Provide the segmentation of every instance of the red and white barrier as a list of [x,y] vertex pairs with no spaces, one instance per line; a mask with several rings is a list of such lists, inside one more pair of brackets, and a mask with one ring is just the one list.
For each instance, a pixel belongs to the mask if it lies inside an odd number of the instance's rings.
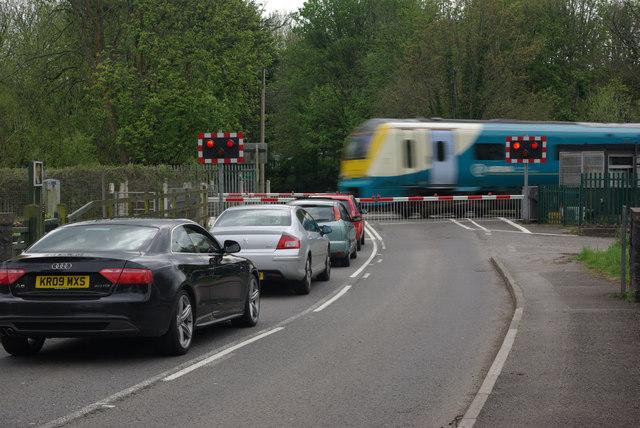
[[450,201],[461,201],[484,200],[519,200],[523,199],[523,195],[471,195],[449,196],[441,196],[433,195],[435,196],[415,197],[385,197],[357,198],[359,202],[375,203],[376,202],[421,202]]
[[[502,200],[522,200],[524,195],[471,195],[449,196],[436,196],[396,197],[382,197],[378,196],[367,198],[355,198],[359,202],[367,203],[386,202],[424,202],[447,201]],[[224,202],[263,202],[268,203],[281,202],[285,203],[293,199],[309,197],[318,194],[310,193],[226,193],[223,198]],[[212,202],[217,200],[217,198],[212,198]]]

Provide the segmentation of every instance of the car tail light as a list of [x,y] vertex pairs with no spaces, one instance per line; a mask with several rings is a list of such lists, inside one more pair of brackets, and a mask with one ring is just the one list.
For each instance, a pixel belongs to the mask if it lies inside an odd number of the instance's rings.
[[16,281],[26,273],[24,269],[0,269],[0,285],[9,285]]
[[340,220],[341,217],[339,208],[336,206],[333,207],[334,215],[334,220],[336,221]]
[[284,233],[283,233],[278,243],[277,248],[278,249],[295,249],[300,248],[300,240],[297,238],[288,234]]
[[99,271],[99,273],[114,284],[148,284],[153,282],[153,276],[151,271],[147,269],[119,268],[106,268]]

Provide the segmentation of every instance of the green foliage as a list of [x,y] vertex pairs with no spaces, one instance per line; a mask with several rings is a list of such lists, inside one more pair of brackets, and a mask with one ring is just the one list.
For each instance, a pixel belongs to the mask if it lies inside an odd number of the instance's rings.
[[[617,239],[612,245],[605,250],[596,250],[586,247],[576,257],[576,259],[584,262],[591,268],[599,271],[611,277],[620,278],[621,274],[622,256],[622,244],[620,239]],[[625,274],[627,283],[629,279],[629,263],[626,263],[626,272]]]
[[349,132],[366,119],[377,117],[453,117],[461,119],[511,118],[515,119],[626,122],[640,119],[640,37],[636,27],[640,16],[640,2],[600,0],[308,0],[293,17],[273,15],[264,19],[256,0],[13,0],[0,2],[0,167],[21,167],[35,159],[44,161],[47,168],[64,168],[76,165],[116,164],[127,165],[188,164],[196,159],[196,134],[208,131],[243,131],[247,142],[259,141],[262,69],[267,69],[266,142],[270,143],[268,176],[274,190],[320,191],[335,188],[343,144]]
[[[275,53],[269,28],[264,26],[254,1],[232,0],[203,1],[199,0],[118,0],[106,2],[28,0],[11,6],[3,6],[0,33],[13,40],[0,44],[0,112],[0,165],[17,166],[37,158],[53,168],[83,163],[183,164],[196,158],[196,139],[199,132],[224,130],[241,131],[249,138],[257,139],[259,132],[259,103],[262,69],[269,66]],[[62,145],[62,152],[77,152],[79,156],[59,156]]]

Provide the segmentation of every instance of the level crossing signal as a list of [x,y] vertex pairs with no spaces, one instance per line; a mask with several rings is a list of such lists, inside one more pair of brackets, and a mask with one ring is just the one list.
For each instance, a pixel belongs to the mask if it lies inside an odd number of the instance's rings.
[[546,162],[546,137],[534,136],[536,137],[522,136],[518,136],[516,137],[507,137],[506,142],[506,162],[511,163],[542,163]]
[[244,161],[243,138],[243,133],[226,133],[221,132],[217,133],[200,133],[198,136],[198,159],[199,163],[240,163]]

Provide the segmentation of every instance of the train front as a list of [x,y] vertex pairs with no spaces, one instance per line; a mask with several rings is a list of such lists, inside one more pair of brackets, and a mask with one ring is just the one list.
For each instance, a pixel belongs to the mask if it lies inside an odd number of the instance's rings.
[[349,136],[342,154],[339,177],[337,186],[340,193],[348,193],[360,198],[366,198],[374,196],[375,188],[373,181],[368,175],[369,170],[372,162],[371,151],[371,145],[376,129],[382,122],[378,119],[374,119],[366,122],[353,132]]

